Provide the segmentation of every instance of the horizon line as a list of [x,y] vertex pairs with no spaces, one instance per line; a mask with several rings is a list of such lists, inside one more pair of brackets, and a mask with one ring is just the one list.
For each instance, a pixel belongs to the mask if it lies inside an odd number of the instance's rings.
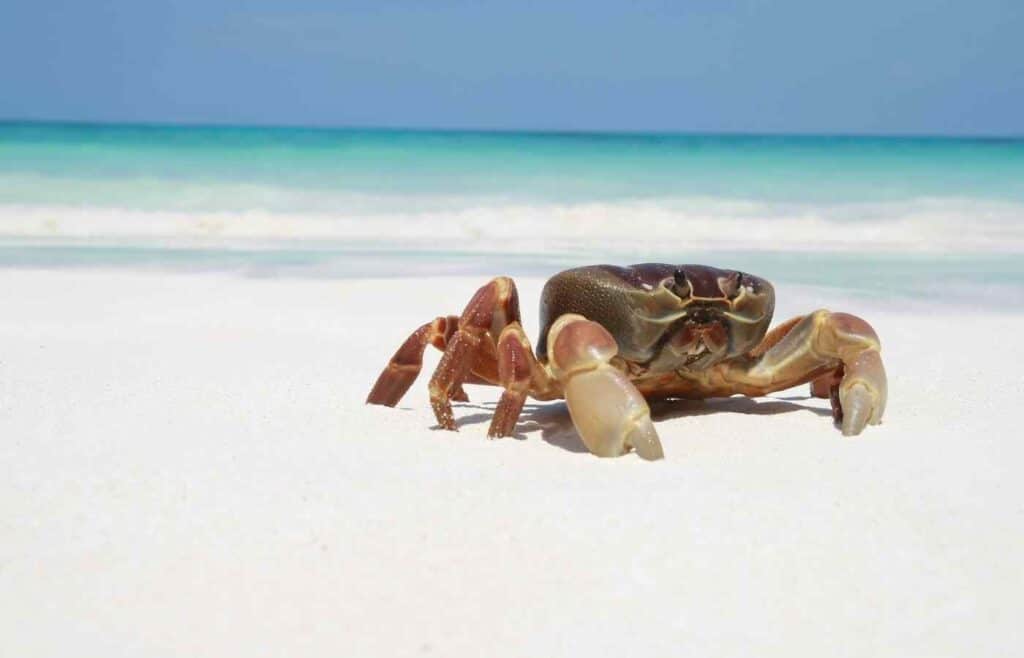
[[403,125],[267,123],[248,122],[236,123],[213,121],[112,120],[0,117],[0,125],[49,125],[58,126],[205,129],[229,128],[263,130],[356,131],[373,132],[514,135],[631,137],[652,136],[672,137],[703,136],[742,137],[796,137],[819,138],[901,139],[1005,141],[1024,141],[1024,134],[964,133],[921,133],[901,132],[883,133],[861,132],[771,132],[708,130],[594,129],[485,127],[439,127]]

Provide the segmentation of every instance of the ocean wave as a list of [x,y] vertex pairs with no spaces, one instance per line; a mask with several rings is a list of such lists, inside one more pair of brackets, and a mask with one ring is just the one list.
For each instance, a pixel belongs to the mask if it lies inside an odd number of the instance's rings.
[[80,205],[0,204],[0,239],[50,243],[73,242],[161,245],[253,245],[285,242],[371,244],[426,250],[462,249],[485,252],[595,249],[603,251],[768,249],[776,251],[889,252],[957,253],[970,252],[1013,253],[1024,251],[1024,203],[962,198],[923,198],[903,201],[835,204],[793,204],[706,198],[639,200],[575,203],[530,203],[494,200],[408,197],[398,202],[344,204],[332,211],[230,210],[160,210]]

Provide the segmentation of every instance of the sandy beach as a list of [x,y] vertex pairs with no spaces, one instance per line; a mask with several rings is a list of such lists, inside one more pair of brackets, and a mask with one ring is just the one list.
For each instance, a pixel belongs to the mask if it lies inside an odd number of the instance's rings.
[[[459,311],[482,278],[348,279],[253,278],[228,274],[2,269],[0,284],[0,654],[9,656],[92,655],[117,656],[613,656],[1007,656],[1022,643],[1018,607],[1024,579],[1024,491],[1019,411],[1024,394],[1024,315],[959,307],[882,305],[816,289],[779,286],[777,320],[821,307],[861,314],[877,328],[891,380],[886,423],[847,440],[833,427],[825,401],[807,398],[804,387],[767,398],[682,402],[654,407],[667,459],[658,463],[592,457],[577,439],[562,402],[527,406],[516,438],[491,441],[484,436],[497,390],[468,386],[471,402],[455,408],[463,429],[457,434],[435,431],[423,377],[397,409],[364,406],[365,393],[397,344],[425,318]],[[527,331],[535,337],[540,279],[519,279]]]
[[[6,2],[0,29],[0,658],[979,658],[1024,656],[1024,43],[1022,2],[389,2],[109,2]],[[394,409],[364,402],[395,350],[426,321],[462,313],[473,294],[495,276],[515,277],[525,331],[538,346],[541,292],[549,276],[580,265],[653,263],[708,265],[732,271],[645,268],[632,316],[615,314],[615,291],[597,286],[578,310],[617,333],[623,371],[655,373],[640,386],[667,386],[660,373],[710,366],[717,355],[763,345],[764,279],[776,290],[773,327],[823,308],[862,317],[877,331],[889,387],[885,417],[847,438],[807,384],[763,397],[649,401],[665,459],[598,458],[583,445],[564,401],[527,401],[510,437],[486,438],[502,390],[473,384],[453,407],[457,433],[443,404],[435,417],[427,390],[441,353],[429,347],[419,379]],[[742,376],[723,367],[697,375],[704,392],[760,391],[824,353],[844,355],[847,432],[861,416],[850,390],[881,391],[872,334],[854,318],[835,316],[824,339],[796,345],[806,322]],[[557,337],[553,366],[575,378],[549,387],[534,370],[533,390],[543,398],[565,390],[584,429],[624,417],[657,457],[647,420],[631,412],[613,378],[586,371]],[[494,433],[509,433],[511,406],[504,403]],[[581,285],[547,305],[564,313]],[[529,361],[512,344],[502,365]]]

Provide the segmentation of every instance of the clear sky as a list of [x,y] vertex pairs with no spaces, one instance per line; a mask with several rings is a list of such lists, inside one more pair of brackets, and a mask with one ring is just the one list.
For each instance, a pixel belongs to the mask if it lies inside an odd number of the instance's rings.
[[467,0],[286,1],[4,0],[0,18],[0,118],[513,129],[1024,135],[1024,0],[767,0],[509,1]]

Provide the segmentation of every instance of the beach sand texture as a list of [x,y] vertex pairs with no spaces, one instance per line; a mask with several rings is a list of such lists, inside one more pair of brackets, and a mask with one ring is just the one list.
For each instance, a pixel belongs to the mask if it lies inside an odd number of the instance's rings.
[[[491,441],[484,437],[497,389],[467,387],[473,402],[456,406],[460,433],[435,431],[423,376],[396,410],[363,405],[364,396],[392,351],[416,325],[438,314],[457,312],[484,278],[322,280],[166,273],[2,269],[0,281],[0,654],[6,656],[622,656],[1006,656],[1021,648],[1020,597],[1024,581],[1024,488],[1019,410],[1024,399],[1024,315],[959,307],[901,308],[806,288],[779,286],[777,320],[824,306],[863,315],[877,328],[891,380],[886,423],[847,440],[833,427],[825,401],[807,398],[804,386],[766,398],[661,404],[654,408],[667,459],[655,464],[630,456],[602,461],[584,451],[562,402],[527,406],[516,438]],[[527,331],[535,338],[540,278],[519,279]]]

